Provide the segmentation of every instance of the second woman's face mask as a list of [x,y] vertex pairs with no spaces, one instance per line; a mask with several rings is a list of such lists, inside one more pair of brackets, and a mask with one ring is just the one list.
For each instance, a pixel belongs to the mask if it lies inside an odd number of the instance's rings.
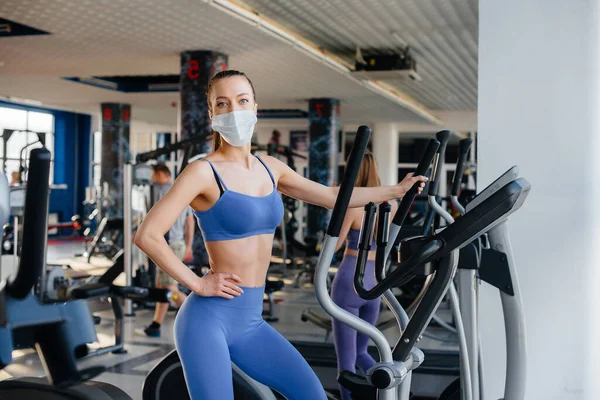
[[212,129],[220,133],[222,137],[226,142],[235,147],[241,147],[250,142],[257,120],[256,113],[252,110],[242,110],[213,116],[212,121]]

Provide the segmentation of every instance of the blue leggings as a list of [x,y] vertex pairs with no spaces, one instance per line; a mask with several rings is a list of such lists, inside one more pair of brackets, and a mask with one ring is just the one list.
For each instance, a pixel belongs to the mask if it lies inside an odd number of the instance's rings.
[[262,319],[262,310],[264,287],[242,287],[244,294],[231,300],[219,297],[203,297],[193,294],[188,297],[177,314],[175,325],[175,344],[181,360],[188,390],[192,400],[234,400],[232,380],[232,362],[253,379],[276,390],[290,400],[317,400],[326,399],[326,395],[320,382],[312,369],[295,348],[273,328]]
[[[354,288],[354,277],[356,261],[356,256],[345,255],[332,283],[331,296],[335,304],[375,326],[379,314],[381,298],[374,300],[365,300],[359,297]],[[377,362],[367,353],[369,337],[359,333],[354,329],[333,318],[332,324],[338,367],[338,374],[342,369],[356,373],[356,364],[364,373]],[[366,264],[364,280],[365,288],[370,289],[375,286],[374,267],[374,261],[370,260]],[[343,400],[351,399],[349,391],[340,385]]]

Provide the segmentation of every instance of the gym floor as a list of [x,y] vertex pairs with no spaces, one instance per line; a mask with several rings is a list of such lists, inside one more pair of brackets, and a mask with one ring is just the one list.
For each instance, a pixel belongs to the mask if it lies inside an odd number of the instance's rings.
[[[94,379],[110,383],[126,391],[134,399],[141,399],[142,386],[145,376],[157,362],[174,348],[173,333],[174,312],[169,312],[161,330],[162,334],[160,338],[148,338],[139,330],[152,321],[153,310],[138,310],[134,317],[126,317],[124,331],[126,354],[107,354],[80,361],[79,368],[85,368],[97,365],[104,365],[108,370]],[[300,316],[303,310],[309,307],[319,308],[312,288],[294,288],[291,284],[287,284],[282,292],[276,293],[276,298],[284,300],[277,306],[276,313],[280,321],[271,324],[290,341],[300,341],[323,342],[326,331],[308,322],[302,322]],[[12,376],[43,376],[45,372],[35,350],[16,350],[13,354],[14,362],[0,372],[0,380]],[[108,303],[96,301],[90,303],[90,309],[101,318],[101,322],[97,327],[98,345],[105,346],[114,343],[114,317]],[[73,242],[51,242],[48,247],[47,262],[67,259],[83,251],[83,243]],[[419,347],[423,349],[456,350],[455,344],[451,341],[443,342],[435,341],[424,338]],[[395,343],[398,337],[398,329],[390,328],[384,332],[391,343]],[[380,319],[387,319],[391,317],[390,312],[381,312]],[[199,345],[203,345],[202,333],[199,331],[198,340]],[[324,378],[318,370],[321,379],[335,379],[335,375]]]

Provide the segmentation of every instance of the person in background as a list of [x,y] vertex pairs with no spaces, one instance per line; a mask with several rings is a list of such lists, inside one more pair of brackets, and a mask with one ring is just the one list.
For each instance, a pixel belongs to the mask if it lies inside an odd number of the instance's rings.
[[[171,229],[166,233],[165,238],[171,249],[181,261],[188,262],[192,260],[192,246],[195,229],[195,223],[193,213],[190,207],[187,207],[175,222]],[[163,163],[158,163],[152,167],[152,182],[154,186],[154,190],[155,202],[162,198],[168,191],[172,184],[172,175],[167,165]],[[188,297],[178,289],[178,282],[172,278],[160,268],[156,268],[156,279],[155,283],[157,288],[164,288],[170,290],[173,294],[173,300],[179,308]],[[169,303],[157,303],[152,323],[142,330],[147,336],[154,337],[160,337],[160,329],[169,308]]]
[[20,184],[20,179],[19,172],[17,171],[13,171],[11,174],[11,180],[10,184],[11,186],[15,186]]
[[272,133],[272,135],[270,139],[269,144],[274,146],[278,146],[282,143],[280,143],[281,133],[277,130],[273,130]]

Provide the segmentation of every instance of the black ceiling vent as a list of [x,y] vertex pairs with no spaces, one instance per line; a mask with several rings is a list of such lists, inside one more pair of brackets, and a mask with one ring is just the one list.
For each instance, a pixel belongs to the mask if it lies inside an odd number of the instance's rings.
[[144,76],[105,76],[83,77],[65,77],[64,79],[110,90],[128,93],[157,92],[179,92],[179,75],[146,75]]
[[46,35],[51,33],[39,29],[22,24],[2,18],[0,18],[0,37],[28,36],[33,35]]

